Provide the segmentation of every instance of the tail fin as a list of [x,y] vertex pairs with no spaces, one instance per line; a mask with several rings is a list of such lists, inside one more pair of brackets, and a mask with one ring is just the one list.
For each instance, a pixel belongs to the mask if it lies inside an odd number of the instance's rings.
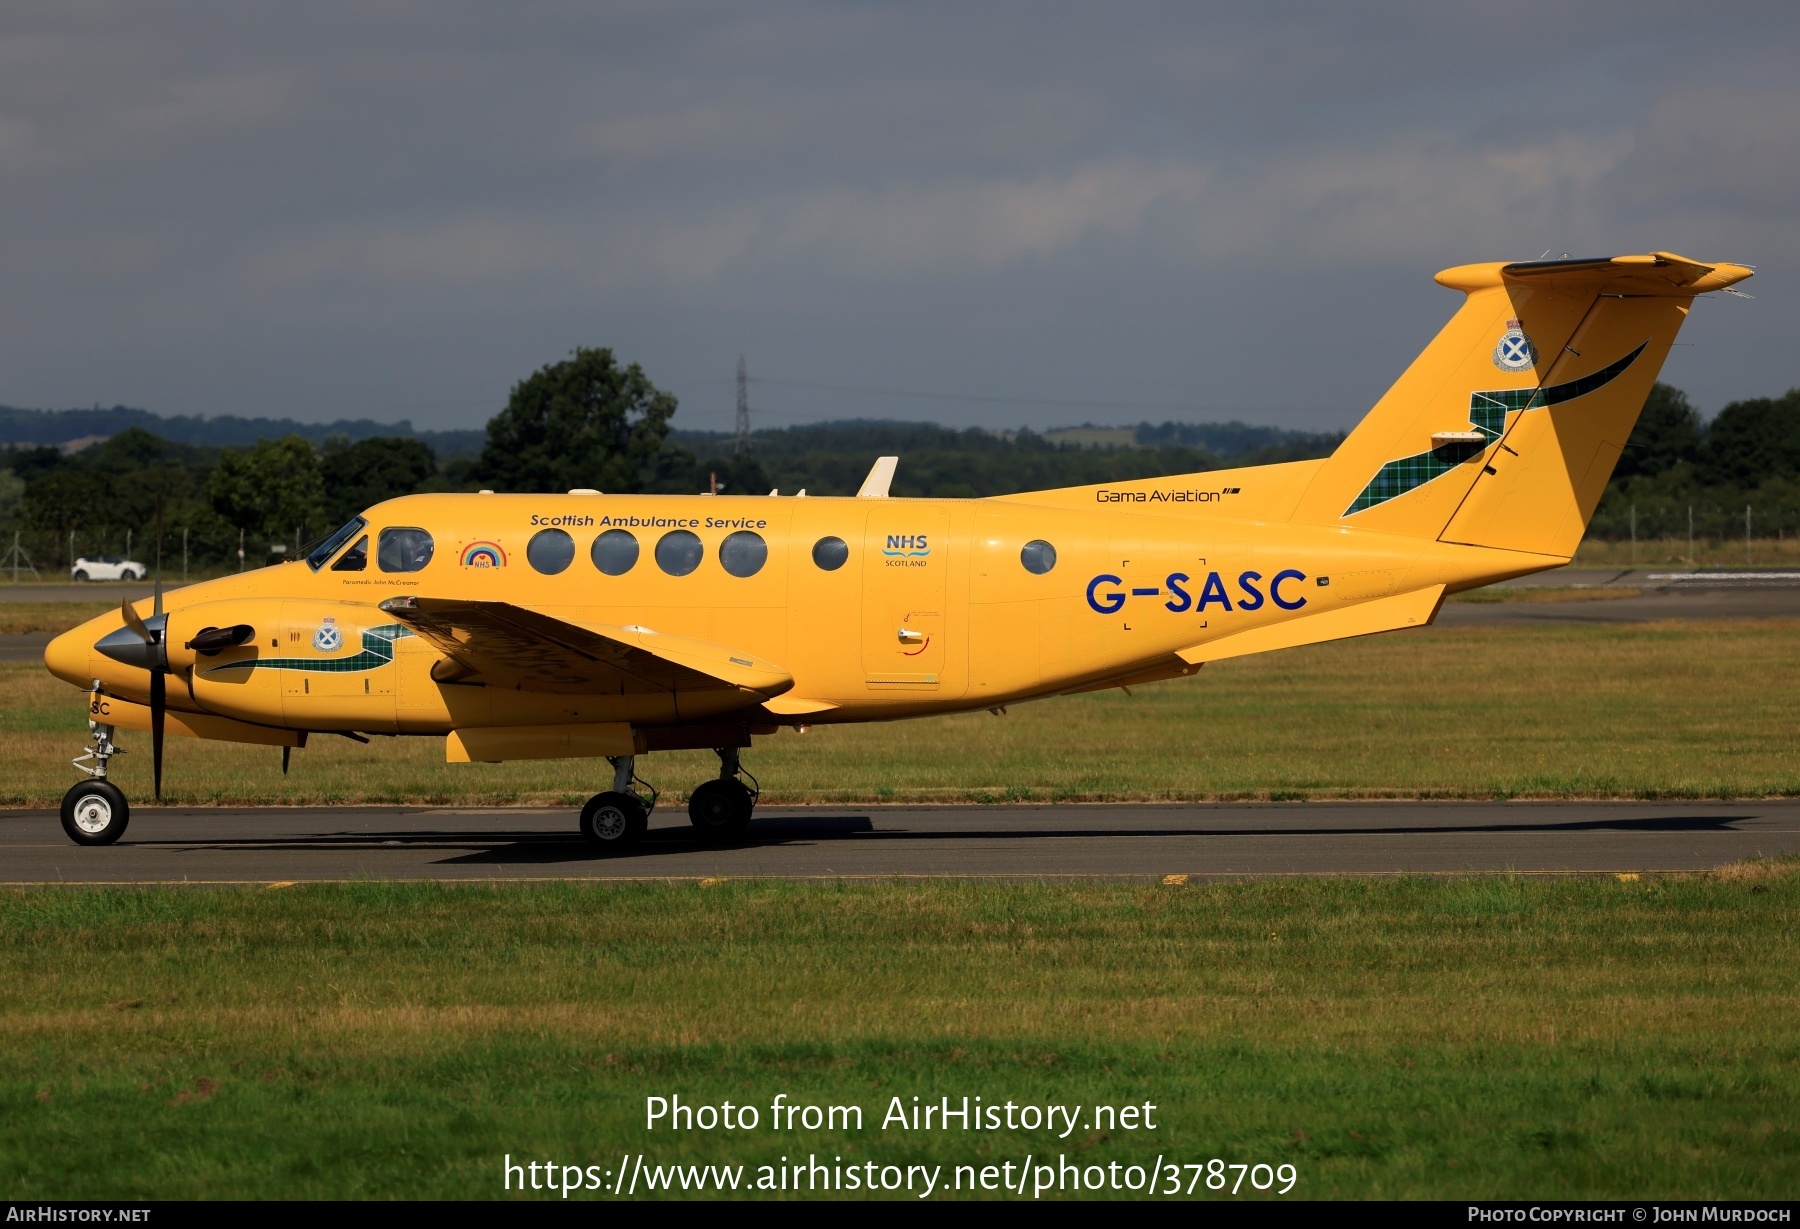
[[1460,310],[1321,468],[1296,507],[1294,519],[1566,557],[1572,555],[1695,295],[1726,287],[1751,275],[1750,267],[1732,264],[1704,265],[1667,253],[1594,260],[1564,260],[1460,266],[1437,274],[1438,282],[1468,294]]

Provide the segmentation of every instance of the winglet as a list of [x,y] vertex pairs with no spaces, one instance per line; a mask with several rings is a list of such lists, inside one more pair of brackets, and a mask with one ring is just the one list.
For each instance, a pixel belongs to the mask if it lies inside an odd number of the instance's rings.
[[858,498],[882,499],[889,497],[889,489],[897,467],[898,456],[883,456],[877,458],[857,494]]

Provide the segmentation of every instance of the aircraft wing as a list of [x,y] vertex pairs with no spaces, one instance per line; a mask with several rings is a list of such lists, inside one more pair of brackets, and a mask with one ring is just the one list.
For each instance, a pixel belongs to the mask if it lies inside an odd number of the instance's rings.
[[446,657],[431,672],[439,683],[477,683],[531,691],[576,694],[631,694],[739,690],[765,700],[789,691],[795,684],[789,672],[752,654],[715,643],[634,626],[580,626],[505,602],[402,597],[382,602],[380,606]]

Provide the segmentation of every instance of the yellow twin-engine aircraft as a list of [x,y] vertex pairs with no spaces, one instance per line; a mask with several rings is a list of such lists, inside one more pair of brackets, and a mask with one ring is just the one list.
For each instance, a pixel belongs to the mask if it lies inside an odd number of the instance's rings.
[[1209,660],[1429,624],[1446,594],[1561,565],[1571,557],[1694,297],[1749,278],[1751,268],[1658,254],[1453,267],[1436,280],[1467,295],[1460,310],[1330,458],[975,500],[889,499],[895,458],[881,458],[856,498],[473,494],[407,496],[372,507],[302,560],[187,587],[64,633],[45,652],[50,671],[89,692],[92,744],[75,763],[90,775],[64,798],[63,827],[78,844],[110,844],[127,827],[127,800],[105,777],[117,727],[152,731],[159,795],[163,733],[293,748],[315,733],[442,736],[449,762],[608,756],[614,781],[581,810],[581,830],[601,851],[628,848],[642,836],[654,797],[635,775],[636,757],[661,749],[714,748],[722,772],[692,791],[689,817],[704,835],[741,831],[758,796],[738,753],[781,726],[891,720],[1191,675]]

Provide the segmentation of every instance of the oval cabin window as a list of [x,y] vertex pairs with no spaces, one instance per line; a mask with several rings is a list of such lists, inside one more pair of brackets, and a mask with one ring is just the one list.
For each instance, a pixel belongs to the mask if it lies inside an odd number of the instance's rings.
[[816,566],[825,571],[836,571],[848,561],[848,544],[841,538],[834,536],[826,536],[817,541],[812,550],[812,558]]
[[690,574],[699,566],[704,554],[704,547],[699,537],[688,530],[674,530],[662,536],[655,547],[655,558],[658,565],[665,573],[674,576],[684,576]]
[[735,577],[750,577],[760,571],[767,561],[768,549],[766,542],[759,534],[751,531],[738,531],[726,536],[719,548],[719,559],[724,570]]
[[1046,574],[1054,568],[1056,561],[1056,551],[1052,544],[1043,540],[1034,540],[1026,544],[1021,551],[1021,562],[1026,570],[1034,574]]
[[432,559],[434,548],[432,536],[422,528],[410,527],[395,527],[382,530],[379,535],[377,556],[379,569],[384,572],[414,572],[422,570]]
[[573,540],[569,534],[560,529],[551,528],[541,530],[531,538],[527,546],[527,558],[532,567],[541,574],[552,575],[559,574],[568,568],[574,557],[575,549]]
[[640,554],[640,546],[635,536],[628,531],[620,529],[611,529],[600,534],[593,541],[590,552],[592,562],[598,571],[609,576],[618,576],[626,574],[635,566]]

